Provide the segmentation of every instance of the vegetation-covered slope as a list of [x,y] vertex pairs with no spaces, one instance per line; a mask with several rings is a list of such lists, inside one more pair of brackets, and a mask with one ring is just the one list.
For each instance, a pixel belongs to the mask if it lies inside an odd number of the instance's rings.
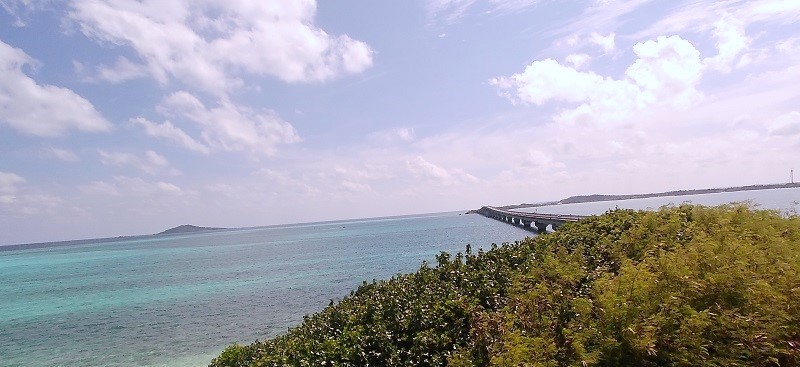
[[563,226],[556,232],[481,252],[438,256],[436,266],[423,265],[417,272],[362,286],[340,302],[304,319],[303,323],[283,336],[245,346],[233,345],[212,362],[212,366],[684,366],[800,366],[800,217],[784,218],[773,212],[748,210],[745,206],[704,207],[682,206],[653,212],[615,211]]

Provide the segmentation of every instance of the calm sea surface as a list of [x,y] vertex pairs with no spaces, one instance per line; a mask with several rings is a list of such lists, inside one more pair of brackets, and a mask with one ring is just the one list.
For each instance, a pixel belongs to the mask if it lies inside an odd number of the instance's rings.
[[0,366],[205,366],[226,346],[234,342],[247,343],[282,333],[302,320],[302,316],[322,309],[332,299],[340,299],[365,280],[381,279],[416,270],[425,259],[431,263],[440,251],[461,252],[466,244],[487,248],[493,243],[519,240],[532,233],[480,216],[448,213],[432,215],[234,230],[207,233],[5,251],[0,251]]
[[[322,309],[332,299],[340,299],[365,280],[380,279],[415,270],[424,261],[432,262],[439,251],[462,252],[466,244],[486,248],[491,244],[519,240],[532,233],[510,225],[476,215],[440,214],[221,231],[198,234],[138,238],[119,241],[78,243],[70,245],[0,251],[0,366],[204,366],[231,342],[245,343],[274,336],[302,320],[302,316]],[[578,204],[534,208],[543,213],[597,214],[615,206],[642,209],[686,201],[707,205],[749,200],[766,208],[788,211],[799,210],[800,188]]]

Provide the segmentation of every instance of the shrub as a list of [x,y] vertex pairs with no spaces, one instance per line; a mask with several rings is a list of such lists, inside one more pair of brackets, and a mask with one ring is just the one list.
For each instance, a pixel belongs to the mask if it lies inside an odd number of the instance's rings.
[[280,337],[243,346],[234,345],[225,350],[210,366],[659,366],[664,365],[791,366],[800,364],[800,217],[785,218],[771,211],[755,211],[739,204],[712,208],[697,206],[667,207],[655,212],[616,210],[561,227],[557,232],[473,253],[470,248],[452,258],[443,252],[434,267],[424,263],[417,272],[363,285],[341,301],[305,318],[304,322]]

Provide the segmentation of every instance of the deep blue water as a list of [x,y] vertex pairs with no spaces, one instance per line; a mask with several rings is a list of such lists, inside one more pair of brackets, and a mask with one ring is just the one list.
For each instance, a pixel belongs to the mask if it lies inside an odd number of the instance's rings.
[[302,320],[302,316],[320,310],[332,299],[340,299],[363,282],[416,270],[424,260],[434,262],[439,251],[462,252],[465,245],[488,248],[490,244],[518,240],[532,234],[521,229],[476,215],[446,214],[233,230],[176,236],[135,238],[122,241],[87,243],[0,252],[0,366],[205,366],[226,346],[234,342],[247,343],[282,333]]
[[[119,241],[93,241],[0,251],[0,366],[203,366],[232,342],[246,343],[278,335],[302,320],[303,315],[321,310],[332,299],[340,299],[364,281],[388,278],[395,274],[415,271],[423,261],[433,262],[440,251],[455,253],[470,244],[475,248],[487,248],[492,244],[518,240],[533,234],[518,227],[476,215],[442,214],[231,230],[174,236],[132,238]],[[800,189],[771,190],[563,205],[528,209],[532,211],[568,214],[599,214],[613,207],[643,209],[687,201],[710,205],[749,200],[761,207],[797,213]]]

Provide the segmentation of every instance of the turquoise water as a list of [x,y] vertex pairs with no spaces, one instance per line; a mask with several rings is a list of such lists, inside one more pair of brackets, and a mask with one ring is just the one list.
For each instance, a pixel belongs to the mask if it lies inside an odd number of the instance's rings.
[[[116,241],[89,241],[67,245],[22,249],[0,248],[0,366],[204,366],[226,346],[234,342],[245,343],[278,335],[302,320],[302,316],[322,309],[332,299],[340,299],[361,283],[415,270],[424,261],[432,262],[439,251],[461,252],[466,244],[486,248],[492,244],[518,240],[533,234],[520,228],[476,215],[442,214],[244,229],[173,236],[134,238]],[[528,209],[539,212],[596,215],[614,207],[644,209],[687,201],[709,205],[748,200],[765,208],[797,212],[800,189],[771,190],[561,205]]]
[[279,334],[301,321],[303,315],[318,311],[334,299],[340,299],[361,283],[415,270],[425,260],[432,262],[439,251],[462,252],[466,244],[486,248],[491,244],[522,239],[532,233],[481,216],[444,214],[233,230],[176,236],[135,238],[113,242],[79,243],[70,245],[0,251],[0,366],[205,366],[226,346],[234,342],[247,343]]

